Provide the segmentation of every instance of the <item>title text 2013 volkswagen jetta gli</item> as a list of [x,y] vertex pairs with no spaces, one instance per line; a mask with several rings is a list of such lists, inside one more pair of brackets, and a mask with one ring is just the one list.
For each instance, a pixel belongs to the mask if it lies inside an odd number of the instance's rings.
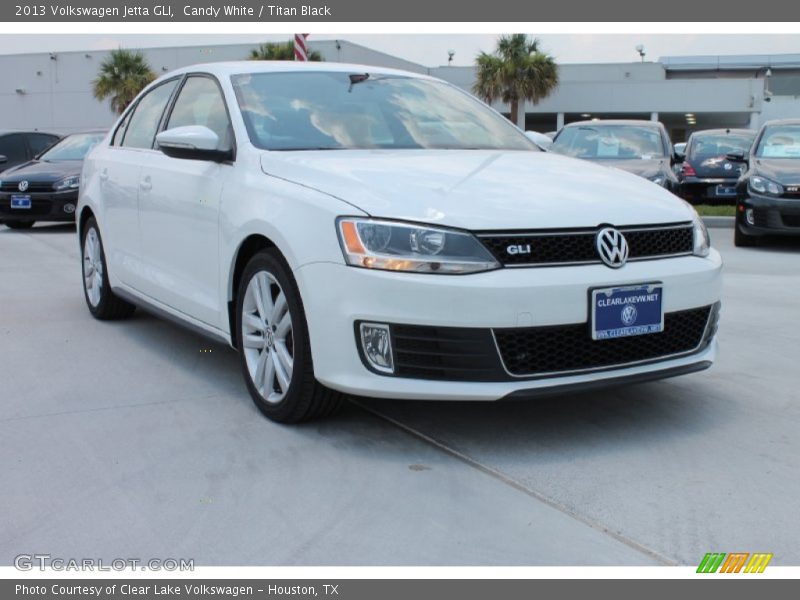
[[240,62],[196,66],[165,75],[143,91],[85,162],[78,213],[86,300],[93,315],[101,319],[126,317],[138,304],[228,342],[239,350],[246,386],[260,410],[272,419],[289,423],[331,413],[344,393],[388,398],[490,400],[663,377],[700,370],[713,362],[719,305],[721,261],[694,209],[658,186],[627,173],[539,151],[518,129],[467,93],[434,78],[355,65]]

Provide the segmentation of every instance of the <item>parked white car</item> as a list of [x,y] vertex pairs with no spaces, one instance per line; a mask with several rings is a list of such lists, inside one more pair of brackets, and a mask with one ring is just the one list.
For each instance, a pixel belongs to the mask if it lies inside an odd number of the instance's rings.
[[346,64],[241,62],[193,66],[164,75],[144,90],[85,161],[78,209],[85,295],[90,312],[99,319],[125,318],[139,305],[230,344],[239,351],[246,385],[258,408],[275,421],[294,422],[331,413],[345,394],[409,399],[494,400],[660,378],[704,369],[714,361],[722,263],[695,211],[670,193],[634,175],[539,151],[518,129],[474,97],[442,81],[412,73]]

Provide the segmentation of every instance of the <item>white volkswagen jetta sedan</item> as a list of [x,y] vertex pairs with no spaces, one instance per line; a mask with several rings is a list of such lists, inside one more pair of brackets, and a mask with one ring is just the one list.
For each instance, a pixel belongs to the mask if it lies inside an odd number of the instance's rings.
[[85,162],[78,209],[85,295],[90,312],[100,320],[127,317],[138,305],[231,344],[239,351],[245,383],[259,410],[276,421],[293,422],[329,414],[345,394],[408,399],[495,400],[660,378],[706,369],[715,357],[722,263],[694,209],[665,190],[631,174],[540,151],[515,126],[472,96],[440,80],[411,73],[355,65],[240,62],[200,65],[166,74],[144,90]]

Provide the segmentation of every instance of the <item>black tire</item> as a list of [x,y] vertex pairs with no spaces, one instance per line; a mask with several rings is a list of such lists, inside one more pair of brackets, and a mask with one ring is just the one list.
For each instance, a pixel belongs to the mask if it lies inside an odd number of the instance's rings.
[[[84,295],[89,310],[94,317],[100,320],[116,320],[128,318],[135,312],[135,306],[120,298],[114,294],[110,287],[107,268],[101,236],[95,219],[91,217],[86,223],[81,233],[81,253],[82,275]],[[90,294],[87,288],[87,269],[92,263],[87,261],[86,250],[86,239],[92,232],[95,236],[98,246],[100,264],[102,265],[101,284],[99,288],[99,299],[95,304],[90,298]]]
[[737,247],[753,247],[759,245],[761,238],[760,236],[754,236],[743,233],[738,224],[734,224],[734,245]]
[[5,222],[5,225],[11,229],[16,230],[26,230],[32,228],[35,222],[36,221],[30,220],[26,220],[24,221],[11,221]]
[[[280,423],[296,423],[326,417],[333,414],[340,407],[343,395],[322,385],[315,379],[307,324],[301,298],[295,281],[288,266],[278,252],[270,249],[261,251],[252,257],[245,267],[238,287],[236,301],[236,336],[243,376],[248,390],[256,406],[267,418]],[[275,390],[270,377],[270,389],[284,395],[279,401],[268,401],[257,389],[248,366],[242,322],[245,313],[244,306],[248,287],[256,275],[265,273],[273,278],[278,286],[268,288],[278,294],[283,293],[291,322],[291,333],[285,344],[290,345],[293,362],[292,371],[288,390]],[[255,349],[250,349],[252,359],[268,351]],[[268,328],[276,329],[276,325],[267,323]],[[265,384],[265,394],[269,395]]]

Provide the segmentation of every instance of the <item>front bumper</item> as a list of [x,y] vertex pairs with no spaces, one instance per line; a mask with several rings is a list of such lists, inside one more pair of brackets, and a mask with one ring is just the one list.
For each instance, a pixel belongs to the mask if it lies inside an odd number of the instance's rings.
[[[800,235],[800,198],[779,198],[751,195],[739,201],[736,214],[737,227],[746,233],[753,235]],[[749,223],[746,217],[748,211],[752,211],[753,222]]]
[[658,281],[663,282],[665,314],[717,304],[721,293],[721,258],[714,249],[706,259],[692,256],[630,263],[618,271],[599,265],[539,268],[503,269],[486,273],[463,276],[422,275],[373,271],[329,263],[313,263],[295,270],[308,321],[315,375],[321,383],[345,393],[386,398],[457,400],[493,400],[632,381],[655,379],[706,368],[715,359],[716,343],[712,339],[692,354],[583,372],[539,377],[510,377],[495,381],[438,380],[383,375],[370,371],[361,359],[354,331],[358,321],[456,328],[524,328],[587,323],[590,288]]
[[43,192],[29,194],[31,198],[31,207],[27,209],[11,208],[11,193],[4,192],[0,193],[0,221],[45,221],[70,222],[75,220],[75,211],[78,200],[78,190],[70,190],[62,192],[42,193]]

